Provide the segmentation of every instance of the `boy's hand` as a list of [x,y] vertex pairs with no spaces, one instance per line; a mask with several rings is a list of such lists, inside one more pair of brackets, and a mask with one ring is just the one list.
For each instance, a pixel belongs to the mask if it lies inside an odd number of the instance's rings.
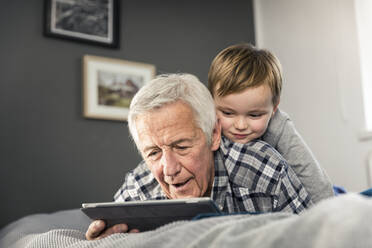
[[[96,240],[101,239],[113,234],[118,233],[124,233],[128,232],[128,226],[126,225],[128,224],[118,224],[106,229],[105,228],[105,222],[101,220],[97,220],[92,222],[89,226],[87,231],[85,235],[87,240]],[[137,233],[140,231],[136,229],[133,229],[129,231],[131,233]]]

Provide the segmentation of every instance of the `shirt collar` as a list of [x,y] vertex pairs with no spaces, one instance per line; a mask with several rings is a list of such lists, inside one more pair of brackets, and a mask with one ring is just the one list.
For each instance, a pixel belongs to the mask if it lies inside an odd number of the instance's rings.
[[214,152],[214,164],[215,172],[213,185],[212,190],[211,197],[220,209],[223,210],[228,203],[226,201],[227,197],[226,196],[227,193],[232,191],[229,182],[228,171],[226,170],[225,163],[225,154],[227,154],[227,150],[222,141],[221,139],[220,149]]

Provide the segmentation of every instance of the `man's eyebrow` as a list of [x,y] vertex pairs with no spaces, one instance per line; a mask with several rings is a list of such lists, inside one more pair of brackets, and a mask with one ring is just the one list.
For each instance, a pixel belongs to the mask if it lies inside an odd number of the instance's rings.
[[182,138],[184,139],[180,139],[175,141],[170,144],[170,146],[175,146],[181,143],[186,142],[190,142],[193,140],[190,138]]
[[145,153],[150,150],[152,150],[160,147],[157,146],[155,145],[153,146],[149,146],[144,148],[143,152]]
[[[170,143],[171,144],[167,145],[172,147],[184,142],[190,142],[193,140],[190,138],[184,138],[177,140]],[[148,146],[143,149],[144,154],[145,153],[150,150],[157,149],[159,149],[159,147],[155,145],[151,146]]]

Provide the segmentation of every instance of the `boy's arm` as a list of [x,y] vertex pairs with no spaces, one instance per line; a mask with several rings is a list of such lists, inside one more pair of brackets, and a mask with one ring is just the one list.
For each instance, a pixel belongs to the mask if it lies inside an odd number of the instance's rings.
[[332,184],[329,178],[325,172],[321,167],[309,148],[295,128],[293,123],[288,116],[288,115],[278,109],[270,122],[267,130],[262,139],[274,147],[287,161],[288,165],[290,165],[293,170],[310,195],[313,202],[316,203],[324,199],[334,195]]

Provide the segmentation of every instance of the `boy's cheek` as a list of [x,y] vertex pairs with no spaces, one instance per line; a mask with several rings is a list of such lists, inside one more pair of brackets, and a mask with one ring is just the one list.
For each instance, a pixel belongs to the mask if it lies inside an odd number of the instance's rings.
[[225,122],[220,120],[221,125],[221,129],[222,135],[223,133],[226,137],[226,133],[228,133],[229,129],[230,129],[232,124]]
[[217,116],[217,117],[219,120],[222,116],[221,112],[217,110],[216,112]]
[[222,116],[217,114],[217,119],[219,123],[220,123],[222,128],[224,128],[224,127],[229,121],[225,118]]

